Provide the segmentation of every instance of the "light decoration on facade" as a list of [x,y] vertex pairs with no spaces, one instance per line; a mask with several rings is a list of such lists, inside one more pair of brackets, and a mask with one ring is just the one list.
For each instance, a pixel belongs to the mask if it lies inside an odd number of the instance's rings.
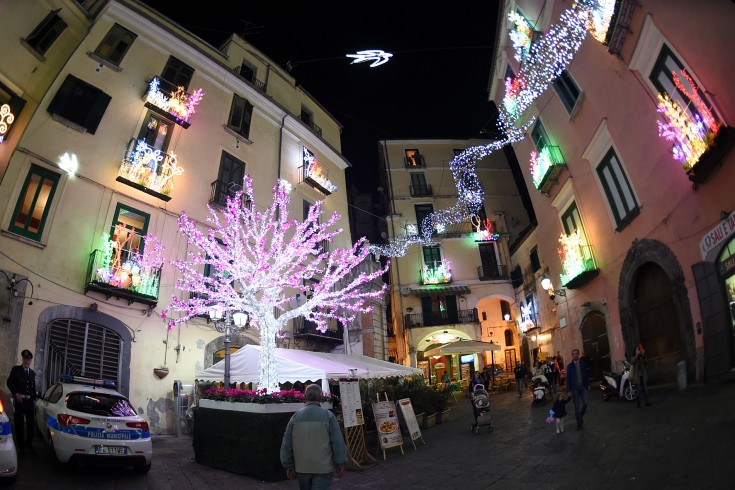
[[305,179],[309,179],[320,186],[326,193],[330,194],[336,192],[337,186],[335,185],[328,179],[313,153],[305,147],[303,147],[303,154],[304,176]]
[[534,185],[537,189],[540,187],[544,177],[552,166],[550,155],[547,147],[544,147],[540,152],[532,151],[531,154],[531,160],[530,171]]
[[[458,193],[458,202],[448,209],[430,213],[421,225],[421,235],[404,235],[392,237],[388,244],[375,244],[370,246],[371,253],[391,257],[405,256],[412,245],[420,244],[430,246],[432,231],[437,223],[449,225],[469,220],[482,203],[483,192],[475,171],[476,162],[506,145],[521,141],[530,127],[535,121],[535,117],[530,117],[528,121],[520,122],[519,117],[548,87],[569,64],[586,36],[590,5],[595,4],[590,0],[576,3],[561,14],[558,23],[551,26],[546,33],[533,43],[528,56],[524,61],[516,81],[506,82],[514,87],[513,101],[503,102],[500,108],[499,129],[504,133],[503,137],[486,145],[468,148],[449,163]],[[512,111],[505,106],[510,104]]]
[[369,50],[364,50],[356,52],[356,54],[348,54],[345,56],[354,60],[349,64],[354,64],[372,61],[369,67],[376,67],[388,62],[393,55],[392,53],[389,53],[382,50],[374,49]]
[[[170,328],[204,314],[214,307],[224,311],[238,311],[246,313],[251,320],[251,325],[261,329],[259,388],[278,392],[278,369],[275,353],[277,335],[283,332],[291,320],[300,317],[315,324],[319,332],[326,332],[331,322],[339,321],[347,329],[357,314],[370,312],[372,301],[384,295],[385,287],[371,287],[387,270],[388,266],[370,271],[359,267],[370,253],[363,237],[350,248],[322,251],[321,243],[330,242],[344,230],[335,227],[342,217],[337,212],[324,222],[320,222],[323,201],[318,201],[310,207],[305,220],[288,219],[290,199],[283,180],[278,180],[273,189],[273,201],[262,213],[255,204],[252,179],[246,174],[242,188],[227,198],[226,208],[218,211],[210,207],[207,230],[183,211],[178,220],[179,229],[189,243],[190,251],[186,259],[172,262],[178,274],[175,287],[182,291],[196,294],[175,295],[162,313]],[[211,273],[205,277],[203,270],[207,264]],[[252,202],[252,206],[242,206],[243,200]],[[293,301],[296,294],[305,301]]]
[[522,15],[515,11],[512,11],[508,17],[510,22],[515,25],[515,29],[509,30],[509,36],[513,44],[513,48],[515,49],[515,59],[518,61],[523,61],[529,54],[533,38],[533,31],[527,20]]
[[674,158],[682,163],[685,170],[689,170],[696,165],[702,155],[710,146],[721,125],[714,117],[710,109],[701,98],[696,84],[686,72],[682,70],[682,75],[688,86],[685,86],[678,74],[672,71],[673,80],[676,86],[693,104],[697,112],[693,114],[687,109],[682,107],[665,93],[658,93],[659,104],[657,111],[663,115],[667,122],[657,121],[659,136],[674,143],[672,151]]
[[575,230],[575,231],[568,235],[562,233],[559,239],[560,247],[557,251],[560,258],[562,270],[560,277],[562,285],[566,286],[575,278],[585,272],[594,270],[596,267],[594,260],[588,250],[589,247],[583,234],[580,227]]
[[10,105],[6,104],[2,104],[0,107],[0,143],[3,142],[6,134],[14,122],[15,116],[11,111]]
[[432,268],[428,264],[424,264],[422,271],[422,282],[424,285],[433,284],[445,284],[451,282],[451,273],[449,261],[446,260],[442,262],[434,261]]
[[615,11],[616,0],[598,0],[589,3],[589,19],[587,28],[592,36],[599,41],[604,44],[606,40],[607,35],[613,15]]
[[121,224],[115,227],[114,239],[110,238],[109,234],[103,233],[100,239],[97,251],[98,255],[95,262],[96,272],[95,281],[101,283],[147,296],[157,297],[160,278],[160,269],[163,263],[163,253],[165,248],[155,237],[148,235],[142,238],[145,247],[142,254],[136,249],[126,251],[126,247],[134,236],[134,230],[125,233],[126,229]]
[[164,93],[160,87],[160,80],[157,76],[151,78],[146,98],[147,102],[170,114],[179,122],[189,123],[204,95],[204,91],[200,88],[189,94],[185,92],[184,87],[180,86],[173,93],[169,94]]
[[476,216],[472,216],[472,223],[476,231],[476,242],[496,241],[500,238],[500,234],[496,232],[494,223],[489,219],[481,220]]
[[520,324],[520,328],[523,333],[530,329],[534,328],[535,325],[533,319],[533,304],[529,303],[525,305],[521,303],[521,316],[522,320]]
[[58,163],[59,167],[67,173],[67,175],[72,176],[77,172],[79,165],[77,157],[74,153],[71,154],[67,152],[60,156]]
[[134,147],[123,160],[117,176],[169,197],[174,187],[173,178],[183,174],[184,169],[178,165],[176,154],[165,154],[160,150],[149,145],[143,140],[137,140]]

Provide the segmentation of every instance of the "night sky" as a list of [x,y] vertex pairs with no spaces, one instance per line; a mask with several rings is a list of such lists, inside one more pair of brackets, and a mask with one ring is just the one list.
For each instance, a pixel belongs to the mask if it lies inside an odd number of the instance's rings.
[[[301,86],[314,97],[343,125],[342,144],[343,155],[354,165],[347,172],[348,185],[352,181],[362,190],[373,190],[377,184],[377,143],[382,139],[437,138],[482,138],[481,130],[495,130],[494,116],[496,111],[487,99],[487,87],[496,29],[497,1],[463,2],[460,10],[454,11],[446,3],[432,4],[412,1],[372,2],[360,9],[353,5],[346,7],[329,2],[209,2],[205,8],[188,8],[169,0],[146,0],[144,2],[214,46],[218,46],[235,31],[281,66],[293,65],[291,72]],[[369,63],[351,64],[346,54],[367,49],[381,49],[395,54],[389,63],[370,69]]]

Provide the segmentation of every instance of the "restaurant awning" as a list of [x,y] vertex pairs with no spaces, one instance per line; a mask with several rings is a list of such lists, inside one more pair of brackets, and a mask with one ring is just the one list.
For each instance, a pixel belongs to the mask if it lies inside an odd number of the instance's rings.
[[459,340],[440,347],[434,348],[424,351],[424,355],[427,356],[453,354],[470,354],[481,353],[485,351],[497,351],[501,350],[501,345],[487,342],[468,340]]
[[471,291],[468,286],[460,285],[431,285],[411,289],[411,293],[419,297],[426,296],[454,295],[469,294]]

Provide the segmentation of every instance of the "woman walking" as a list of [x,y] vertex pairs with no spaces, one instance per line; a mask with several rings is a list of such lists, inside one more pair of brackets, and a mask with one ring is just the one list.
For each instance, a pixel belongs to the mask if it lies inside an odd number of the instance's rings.
[[636,400],[638,408],[642,407],[640,398],[642,394],[645,399],[645,406],[651,406],[648,395],[647,378],[647,374],[645,366],[645,352],[641,343],[635,347],[635,352],[631,362],[634,373],[633,383],[637,384],[638,388],[638,396]]

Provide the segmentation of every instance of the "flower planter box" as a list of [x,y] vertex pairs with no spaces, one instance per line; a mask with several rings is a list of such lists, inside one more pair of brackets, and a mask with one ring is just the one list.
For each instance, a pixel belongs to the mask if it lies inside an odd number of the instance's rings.
[[[266,404],[223,401],[207,399],[200,399],[199,404],[200,408],[208,408],[240,412],[261,413],[292,413],[297,411],[305,405],[299,402],[293,403],[270,403]],[[322,408],[328,409],[332,408],[332,402],[321,402]]]
[[423,421],[421,427],[421,429],[427,429],[434,426],[436,423],[436,414],[431,414],[429,415],[424,415]]
[[[279,481],[287,479],[280,462],[280,448],[283,434],[293,413],[303,407],[302,403],[260,404],[200,399],[198,407],[194,409],[194,423],[193,445],[196,463],[246,475],[264,481]],[[331,403],[321,406],[331,407]]]
[[448,421],[450,409],[446,409],[446,410],[439,412],[437,412],[436,417],[436,423],[439,424]]

